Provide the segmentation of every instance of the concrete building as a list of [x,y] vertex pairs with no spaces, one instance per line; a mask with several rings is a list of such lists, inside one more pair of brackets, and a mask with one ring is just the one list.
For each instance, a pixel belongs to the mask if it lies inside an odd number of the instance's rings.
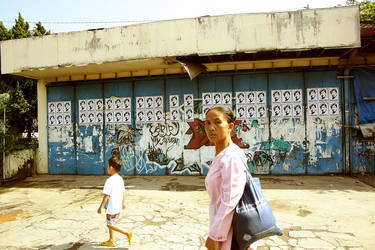
[[214,148],[207,139],[203,126],[205,109],[216,103],[228,105],[236,109],[237,123],[233,140],[244,149],[249,158],[249,165],[254,173],[266,174],[374,173],[374,141],[363,144],[363,139],[349,126],[354,124],[353,67],[375,65],[374,53],[366,53],[374,47],[373,41],[365,48],[361,48],[359,12],[357,6],[284,12],[213,16],[156,22],[112,28],[82,31],[1,42],[1,73],[38,79],[39,173],[102,174],[106,173],[106,163],[113,149],[119,148],[123,159],[122,174],[133,175],[205,175],[214,156]]

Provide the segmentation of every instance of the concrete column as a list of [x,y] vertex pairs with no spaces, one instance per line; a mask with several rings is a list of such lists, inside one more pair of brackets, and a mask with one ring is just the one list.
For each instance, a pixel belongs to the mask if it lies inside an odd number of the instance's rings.
[[38,80],[37,87],[38,112],[38,130],[39,146],[37,154],[37,173],[41,174],[44,173],[48,173],[48,155],[47,132],[47,94],[46,82],[43,80]]

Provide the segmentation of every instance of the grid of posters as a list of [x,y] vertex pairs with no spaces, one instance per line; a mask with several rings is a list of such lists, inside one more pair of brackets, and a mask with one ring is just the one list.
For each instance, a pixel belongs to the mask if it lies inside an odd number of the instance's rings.
[[194,121],[194,98],[193,94],[184,94],[184,118],[186,122],[190,122]]
[[170,114],[170,120],[175,122],[180,121],[181,118],[179,104],[179,95],[169,95],[169,102],[170,110],[169,108]]
[[[116,97],[112,98],[106,98],[105,101],[105,120],[106,124],[118,124],[120,123],[131,124],[131,98],[129,97]],[[96,123],[100,123],[99,119]]]
[[267,118],[266,95],[266,91],[249,91],[247,92],[236,92],[236,119],[241,120],[252,120],[265,119]]
[[308,106],[308,115],[313,116],[337,116],[340,114],[339,97],[339,88],[307,88]]
[[48,125],[53,126],[57,126],[70,125],[71,123],[71,102],[69,101],[63,101],[61,102],[48,102],[47,107],[48,105]]
[[163,96],[139,96],[141,97],[136,97],[136,123],[141,123],[164,122],[164,113],[163,109],[164,105]]
[[272,112],[272,117],[277,118],[297,118],[303,116],[303,102],[302,89],[286,89],[282,90],[271,90]]
[[202,120],[205,120],[206,114],[208,110],[214,106],[218,105],[223,106],[227,106],[232,109],[232,93],[230,92],[205,92],[207,93],[202,93]]
[[87,124],[99,124],[103,123],[103,107],[104,107],[103,103],[103,99],[83,99],[78,101],[79,115],[78,120],[80,125]]

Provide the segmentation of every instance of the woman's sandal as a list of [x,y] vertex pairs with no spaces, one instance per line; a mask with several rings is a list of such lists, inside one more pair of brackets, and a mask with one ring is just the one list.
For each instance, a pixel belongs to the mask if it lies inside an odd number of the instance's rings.
[[134,234],[134,232],[131,232],[129,238],[128,236],[129,246],[133,245],[132,244]]
[[108,241],[104,241],[106,242],[103,242],[99,245],[104,246],[114,247],[117,245],[115,243]]

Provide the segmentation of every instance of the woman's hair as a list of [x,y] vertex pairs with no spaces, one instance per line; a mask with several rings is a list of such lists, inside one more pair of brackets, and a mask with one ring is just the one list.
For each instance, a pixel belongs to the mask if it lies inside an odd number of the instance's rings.
[[225,106],[217,105],[219,106],[214,106],[207,111],[207,113],[212,110],[216,110],[222,113],[226,118],[228,123],[235,123],[235,117],[233,112],[229,107]]
[[113,149],[111,153],[112,153],[112,157],[108,160],[108,164],[111,168],[112,166],[118,173],[121,170],[122,162],[121,156],[119,151],[118,148],[114,148],[116,149]]

